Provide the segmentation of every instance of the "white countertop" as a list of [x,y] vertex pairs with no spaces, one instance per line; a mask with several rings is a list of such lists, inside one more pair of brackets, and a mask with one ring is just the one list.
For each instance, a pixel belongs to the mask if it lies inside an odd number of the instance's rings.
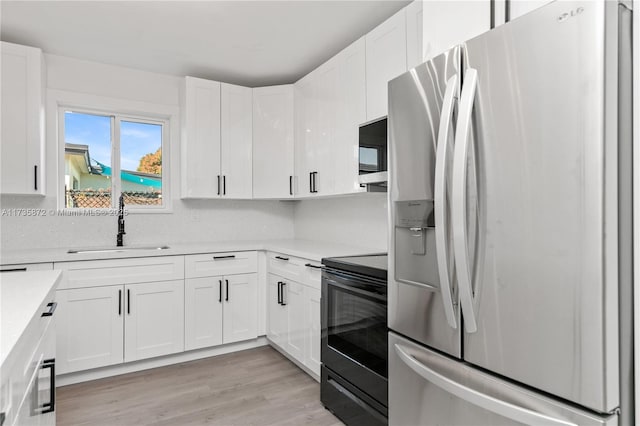
[[[206,243],[179,243],[175,244],[168,242],[157,246],[166,245],[171,248],[162,250],[137,250],[117,252],[67,253],[70,248],[77,249],[90,247],[76,247],[11,251],[3,251],[0,255],[0,264],[5,265],[17,264],[89,260],[146,257],[181,255],[234,251],[265,250],[279,252],[316,261],[320,261],[323,257],[345,256],[370,254],[384,252],[379,249],[307,240],[289,239],[291,240],[261,240],[239,241],[225,241]],[[146,244],[143,246],[156,246],[153,244]]]
[[39,310],[53,287],[57,286],[61,276],[61,271],[35,271],[30,272],[4,273],[0,275],[0,365],[2,365],[15,346],[34,317],[41,314]]

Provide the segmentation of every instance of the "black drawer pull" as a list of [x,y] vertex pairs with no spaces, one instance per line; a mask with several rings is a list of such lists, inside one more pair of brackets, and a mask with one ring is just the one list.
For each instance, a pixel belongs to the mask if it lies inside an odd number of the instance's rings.
[[130,315],[130,300],[131,302],[130,293],[130,289],[127,289],[127,314]]
[[118,290],[118,316],[121,316],[122,312],[122,289]]
[[34,165],[34,190],[38,191],[38,166],[36,165]]
[[278,304],[282,304],[282,282],[277,282],[278,288]]
[[222,303],[222,280],[219,280],[219,303]]
[[288,257],[276,256],[275,257],[275,258],[281,260],[285,261],[289,261],[289,258]]
[[225,301],[229,301],[229,282],[226,278],[225,280],[226,286],[226,294]]
[[23,272],[27,271],[27,268],[25,267],[21,268],[16,268],[6,269],[0,270],[0,272],[4,273],[5,272]]
[[290,176],[289,179],[289,189],[290,195],[293,195],[293,176]]
[[57,302],[49,302],[46,306],[50,309],[46,312],[42,313],[41,317],[46,317],[53,316],[54,313],[57,307]]
[[217,175],[217,195],[221,195],[220,186],[221,188],[220,183],[220,175]]
[[285,300],[284,294],[285,296],[285,290],[286,282],[282,282],[282,287],[281,294],[282,292],[281,299],[282,299],[281,304],[282,306],[286,306],[287,304]]
[[235,255],[226,255],[224,256],[213,256],[213,259],[216,260],[232,259],[236,257]]
[[306,263],[305,266],[308,267],[318,269],[322,269],[322,266],[319,266],[308,263]]
[[39,413],[42,414],[50,413],[55,411],[55,358],[43,360],[42,364],[41,369],[50,369],[50,378],[49,376],[50,384],[49,390],[50,394],[50,398],[49,402],[42,404],[39,408]]

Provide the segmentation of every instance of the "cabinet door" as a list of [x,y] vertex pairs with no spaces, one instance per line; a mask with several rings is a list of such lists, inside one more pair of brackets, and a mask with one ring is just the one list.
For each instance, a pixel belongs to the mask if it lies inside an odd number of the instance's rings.
[[313,151],[314,161],[311,168],[314,196],[334,194],[335,166],[337,154],[334,150],[337,140],[337,128],[339,109],[338,91],[339,75],[339,64],[335,56],[316,70],[317,75],[315,85],[317,107],[318,133],[311,148]]
[[381,24],[366,35],[366,74],[367,96],[367,122],[387,115],[388,106],[387,85],[388,81],[407,71],[406,20],[405,9],[403,9]]
[[0,45],[1,57],[1,106],[0,110],[1,116],[0,137],[1,143],[0,193],[5,194],[45,195],[44,168],[44,95],[46,86],[43,54],[40,49],[3,42]]
[[509,4],[509,20],[511,20],[521,16],[547,4],[552,0],[511,0]]
[[184,95],[184,106],[183,110],[184,118],[181,146],[182,147],[181,158],[182,167],[181,194],[182,198],[218,198],[218,176],[220,176],[220,158],[221,154],[220,129],[220,83],[192,77],[186,77]]
[[288,353],[299,361],[304,362],[304,348],[306,329],[306,321],[304,297],[304,288],[301,284],[291,281],[284,281],[283,292],[283,302],[287,309],[287,323],[286,342],[284,348]]
[[294,88],[295,120],[295,131],[296,137],[294,142],[295,146],[294,152],[295,158],[295,173],[294,192],[298,198],[302,198],[312,196],[312,179],[311,175],[317,162],[317,157],[316,148],[319,131],[318,124],[318,111],[317,88],[315,74],[311,74],[306,76],[295,84]]
[[123,335],[124,299],[123,286],[106,286],[89,288],[62,290],[57,290],[56,297],[59,305],[56,313],[58,317],[57,330],[57,373],[61,374],[116,364],[123,362]]
[[287,322],[287,308],[280,303],[281,298],[280,293],[280,283],[284,280],[277,275],[269,274],[268,276],[267,309],[268,320],[267,329],[267,337],[274,343],[284,348],[286,342]]
[[422,4],[423,10],[423,48],[425,61],[442,53],[454,46],[464,42],[490,29],[490,19],[491,15],[490,2],[483,1],[465,0],[449,2],[438,0],[424,0]]
[[222,83],[221,88],[221,163],[222,197],[248,199],[252,198],[252,141],[253,137],[252,122],[252,88]]
[[330,160],[334,164],[333,173],[333,194],[345,194],[365,191],[358,183],[359,167],[359,126],[366,121],[366,92],[365,63],[365,37],[362,37],[337,55],[336,59],[339,67],[339,77],[337,95],[338,99],[336,107],[337,112],[336,135],[333,146],[333,154]]
[[319,376],[320,375],[321,357],[321,310],[320,306],[321,300],[321,290],[305,287],[305,312],[307,316],[306,321],[307,332],[305,337],[305,353],[304,364],[312,371]]
[[257,314],[258,307],[257,300],[257,274],[245,274],[226,276],[224,278],[224,291],[223,340],[224,344],[256,338],[257,334],[258,321]]
[[217,277],[193,278],[185,280],[185,350],[190,350],[222,344],[223,304],[223,276]]
[[407,49],[407,69],[411,69],[424,62],[423,57],[423,5],[423,0],[415,0],[405,8],[406,12]]
[[294,94],[293,85],[253,88],[253,198],[289,198],[293,196],[294,156]]
[[126,301],[125,340],[125,362],[133,361],[184,351],[184,280],[125,285]]

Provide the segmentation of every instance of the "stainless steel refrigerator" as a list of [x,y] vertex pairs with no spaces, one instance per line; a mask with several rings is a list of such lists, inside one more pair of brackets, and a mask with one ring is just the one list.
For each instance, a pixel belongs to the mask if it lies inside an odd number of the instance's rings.
[[389,82],[389,201],[390,221],[388,310],[389,334],[389,424],[394,425],[597,425],[634,424],[632,315],[631,126],[631,2],[603,1],[557,1],[462,44]]

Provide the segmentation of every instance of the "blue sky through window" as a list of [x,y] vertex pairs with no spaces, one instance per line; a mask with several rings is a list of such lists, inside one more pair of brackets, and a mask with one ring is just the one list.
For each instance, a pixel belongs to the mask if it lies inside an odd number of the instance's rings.
[[[66,111],[65,116],[65,143],[88,145],[91,159],[111,167],[111,117]],[[161,147],[162,139],[162,125],[140,123],[128,121],[121,121],[120,149],[121,153],[121,170],[136,171],[141,158],[148,153],[154,153]]]

